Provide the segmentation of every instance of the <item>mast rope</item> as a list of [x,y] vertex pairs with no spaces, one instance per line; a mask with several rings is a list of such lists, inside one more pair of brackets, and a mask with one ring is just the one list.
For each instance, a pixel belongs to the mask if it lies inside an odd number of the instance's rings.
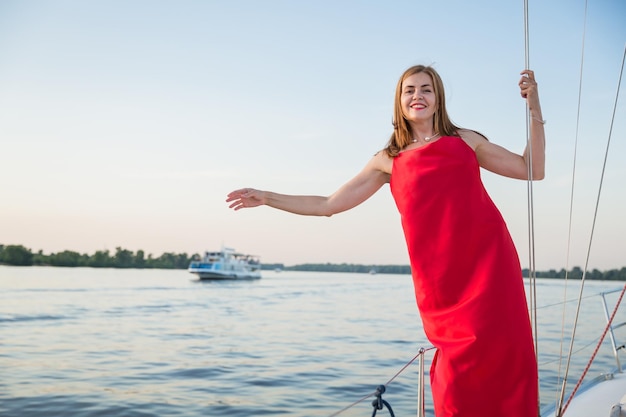
[[[529,107],[526,104],[526,132],[528,156],[527,171],[528,178],[527,183],[528,240],[529,286],[529,297],[531,325],[533,329],[535,353],[536,362],[538,362],[538,342],[536,281],[535,249],[534,216],[533,180],[532,161],[533,157],[532,140],[530,133],[531,116]],[[530,53],[528,0],[524,0],[524,21],[525,69],[529,69]],[[538,392],[537,399],[537,406],[539,411],[540,403],[540,397]]]
[[[567,246],[566,253],[566,259],[564,292],[563,296],[566,301],[567,295],[571,247],[575,183],[578,142],[579,136],[580,112],[582,100],[582,93],[584,62],[588,1],[585,0],[580,64],[577,110],[572,171],[570,194]],[[573,346],[570,344],[570,351],[562,380],[563,384],[560,394],[557,394],[557,410],[559,410],[563,402],[565,394],[565,389],[567,382]],[[562,311],[561,328],[561,334],[559,356],[558,377],[561,378],[562,367],[562,363],[565,335],[566,308],[564,307]],[[578,308],[579,310],[583,295],[581,286],[581,290],[579,294]]]
[[[620,90],[624,66],[626,59],[626,43],[625,45],[620,71],[619,73],[618,82],[609,131],[598,190],[589,240],[583,273],[581,280],[580,295],[578,303],[572,332],[572,336],[570,340],[570,351],[568,358],[566,372],[569,367],[571,360],[571,354],[573,347],[579,315],[581,302],[580,301],[584,287],[586,275],[588,269],[589,261],[597,217],[601,194],[603,184],[613,128]],[[566,382],[566,377],[563,382],[561,395],[557,409],[557,417],[562,416],[561,407],[563,401]]]

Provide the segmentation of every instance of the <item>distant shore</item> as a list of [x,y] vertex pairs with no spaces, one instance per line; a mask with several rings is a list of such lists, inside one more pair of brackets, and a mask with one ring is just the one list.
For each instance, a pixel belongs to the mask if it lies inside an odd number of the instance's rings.
[[[93,255],[83,254],[68,250],[56,253],[44,254],[41,250],[35,253],[22,245],[0,245],[0,265],[25,266],[46,266],[112,268],[158,269],[187,269],[190,262],[201,258],[199,254],[174,253],[166,252],[155,258],[152,254],[146,255],[142,249],[135,252],[118,247],[113,255],[108,250],[96,251]],[[286,266],[282,263],[263,263],[262,270],[269,270],[328,272],[364,273],[375,274],[411,274],[411,269],[409,265],[397,265],[355,264],[311,263]],[[595,269],[584,272],[580,267],[576,266],[568,271],[564,269],[543,271],[535,271],[534,276],[538,278],[571,279],[580,280],[583,276],[590,280],[626,281],[626,267],[602,271]],[[529,269],[522,269],[523,276],[527,278],[531,275]]]

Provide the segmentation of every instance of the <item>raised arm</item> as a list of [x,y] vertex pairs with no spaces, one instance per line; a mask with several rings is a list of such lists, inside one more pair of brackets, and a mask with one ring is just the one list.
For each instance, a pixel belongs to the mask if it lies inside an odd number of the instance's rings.
[[[528,179],[528,164],[532,163],[532,180],[542,180],[545,176],[545,144],[544,121],[542,115],[537,86],[533,71],[524,70],[519,83],[521,96],[526,99],[530,115],[530,141],[522,155],[516,154],[487,140],[474,132],[465,131],[462,136],[474,149],[481,167],[500,175],[518,179]],[[531,154],[532,147],[532,159]]]
[[289,195],[249,188],[239,189],[228,194],[226,202],[230,202],[230,208],[236,210],[264,205],[296,214],[316,216],[330,216],[351,209],[369,198],[389,180],[389,173],[390,159],[384,152],[380,152],[369,161],[360,173],[342,186],[330,196],[294,195]]

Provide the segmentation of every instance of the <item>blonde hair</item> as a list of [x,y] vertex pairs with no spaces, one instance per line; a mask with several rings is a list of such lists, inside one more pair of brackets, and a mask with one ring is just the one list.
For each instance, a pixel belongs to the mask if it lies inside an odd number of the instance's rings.
[[409,68],[402,74],[397,84],[394,102],[394,113],[392,122],[394,130],[384,150],[391,157],[395,157],[403,149],[411,143],[411,131],[410,126],[403,113],[401,104],[402,84],[406,78],[419,73],[426,73],[431,77],[436,100],[436,107],[433,123],[434,132],[442,136],[458,136],[459,127],[453,124],[448,116],[445,104],[445,95],[443,83],[439,75],[432,66],[417,65]]

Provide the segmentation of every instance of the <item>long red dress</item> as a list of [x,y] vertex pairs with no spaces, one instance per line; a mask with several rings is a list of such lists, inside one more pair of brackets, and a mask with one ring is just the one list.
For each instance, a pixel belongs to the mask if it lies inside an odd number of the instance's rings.
[[484,188],[475,152],[460,137],[443,137],[420,148],[404,151],[394,159],[390,184],[392,193],[400,213],[410,258],[416,298],[426,335],[437,350],[431,366],[430,378],[436,417],[536,417],[538,413],[538,391],[537,368],[528,310],[518,255],[503,218]]

